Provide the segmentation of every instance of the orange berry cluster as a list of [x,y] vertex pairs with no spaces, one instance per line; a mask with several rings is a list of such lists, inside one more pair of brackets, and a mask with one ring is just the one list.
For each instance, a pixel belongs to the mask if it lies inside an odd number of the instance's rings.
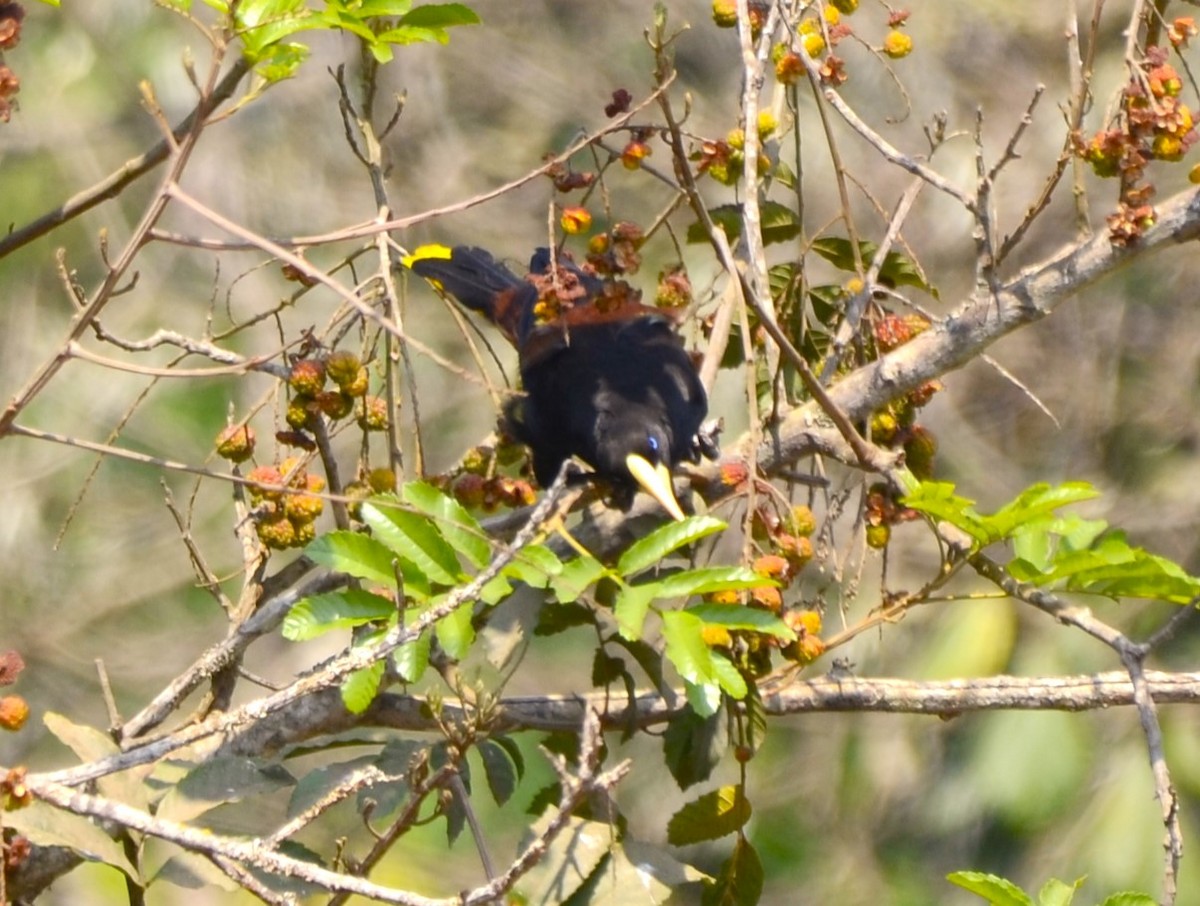
[[[0,698],[0,728],[11,731],[18,731],[24,726],[29,714],[29,706],[20,695],[6,695]],[[12,686],[25,666],[22,656],[16,651],[8,651],[0,655],[0,686]]]
[[[1146,169],[1152,161],[1178,162],[1199,139],[1191,110],[1179,97],[1184,83],[1168,59],[1169,49],[1162,47],[1150,47],[1136,72],[1123,89],[1116,123],[1085,140],[1077,135],[1074,140],[1076,153],[1089,163],[1097,175],[1106,178],[1119,178],[1121,185],[1117,209],[1107,217],[1110,239],[1116,245],[1126,245],[1138,239],[1156,219],[1150,200],[1156,189],[1146,178]],[[1177,18],[1168,29],[1168,37],[1174,47],[1182,47],[1197,30],[1192,18]]]
[[[932,477],[937,442],[935,436],[925,428],[916,423],[917,410],[927,404],[935,393],[943,388],[940,382],[933,380],[924,383],[875,413],[870,420],[870,439],[875,443],[892,449],[904,448],[906,464],[915,477],[925,480]],[[875,322],[873,333],[877,353],[882,355],[906,343],[929,327],[929,321],[921,315],[915,314],[900,316],[888,313]],[[868,537],[880,543],[871,545],[880,548],[887,543],[888,534],[878,531]]]
[[[354,412],[361,427],[367,431],[385,430],[388,425],[387,405],[384,400],[366,395],[369,384],[368,371],[354,352],[338,350],[323,358],[318,357],[300,358],[292,364],[288,382],[292,392],[285,415],[287,423],[297,431],[310,430],[315,426],[315,420],[324,415],[332,420],[342,419]],[[336,389],[326,390],[327,382],[332,382]]]
[[824,653],[824,645],[819,637],[821,618],[817,611],[803,607],[784,607],[783,591],[793,584],[814,555],[811,537],[816,528],[816,519],[808,506],[798,505],[783,513],[765,505],[756,510],[752,524],[754,540],[767,551],[759,555],[751,565],[752,572],[772,582],[743,591],[725,590],[706,595],[706,600],[713,603],[736,604],[769,611],[780,616],[797,635],[795,642],[784,643],[775,637],[757,633],[731,632],[721,627],[707,627],[704,636],[706,643],[713,647],[726,648],[755,677],[769,672],[772,651],[779,649],[784,657],[798,663],[807,663]]
[[266,547],[279,550],[304,546],[316,538],[315,520],[323,512],[324,502],[318,495],[326,486],[324,479],[306,471],[303,461],[297,457],[288,457],[277,465],[258,466],[246,476],[252,484],[249,490],[250,499],[255,506],[254,520],[257,535]]

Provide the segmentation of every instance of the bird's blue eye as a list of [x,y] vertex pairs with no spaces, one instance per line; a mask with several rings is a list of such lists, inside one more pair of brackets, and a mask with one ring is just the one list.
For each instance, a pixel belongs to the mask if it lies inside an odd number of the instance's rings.
[[659,444],[657,440],[654,436],[647,437],[649,449],[654,452],[659,452]]

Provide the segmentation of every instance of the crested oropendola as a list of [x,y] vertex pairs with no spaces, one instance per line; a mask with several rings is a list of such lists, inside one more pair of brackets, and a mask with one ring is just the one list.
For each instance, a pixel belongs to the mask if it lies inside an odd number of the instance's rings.
[[592,468],[594,476],[610,485],[613,503],[627,509],[638,486],[653,496],[676,520],[685,518],[672,488],[670,469],[682,461],[716,456],[715,440],[700,428],[707,412],[707,398],[695,365],[664,311],[640,304],[639,295],[623,282],[604,280],[561,258],[554,270],[548,249],[539,249],[531,260],[529,277],[520,278],[482,249],[460,246],[449,252],[419,250],[410,263],[411,270],[440,286],[441,290],[495,323],[517,350],[524,394],[505,407],[506,428],[532,451],[534,474],[543,488],[551,485],[565,460],[576,455]]

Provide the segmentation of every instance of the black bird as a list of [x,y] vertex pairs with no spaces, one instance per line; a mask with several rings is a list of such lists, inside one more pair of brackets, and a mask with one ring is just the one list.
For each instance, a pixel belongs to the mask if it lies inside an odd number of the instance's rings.
[[497,325],[517,350],[524,395],[505,407],[507,429],[532,451],[535,477],[547,488],[565,460],[577,455],[612,489],[612,502],[626,509],[640,485],[676,519],[685,518],[672,489],[670,469],[685,459],[697,463],[701,454],[715,459],[715,440],[700,430],[707,412],[706,394],[695,365],[663,311],[640,304],[638,294],[622,282],[605,281],[562,259],[554,272],[547,249],[539,249],[532,258],[529,277],[521,279],[483,250],[459,245],[446,256],[444,247],[431,258],[421,249],[410,263],[412,270]]

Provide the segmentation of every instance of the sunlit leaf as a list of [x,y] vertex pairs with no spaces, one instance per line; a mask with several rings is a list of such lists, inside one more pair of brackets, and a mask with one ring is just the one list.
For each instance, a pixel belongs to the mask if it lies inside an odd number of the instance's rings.
[[463,576],[454,549],[441,535],[431,520],[423,515],[399,508],[397,501],[376,497],[364,503],[361,510],[362,519],[370,526],[376,538],[399,556],[413,563],[431,582],[447,586],[456,584]]
[[385,662],[382,658],[368,666],[352,673],[341,684],[341,697],[348,711],[353,714],[360,714],[366,711],[378,693],[385,670]]
[[708,624],[719,625],[731,630],[747,630],[775,636],[788,641],[796,640],[795,633],[777,616],[766,610],[734,604],[721,604],[704,602],[687,607],[686,612],[692,614]]
[[720,520],[707,516],[692,516],[681,522],[671,522],[657,529],[630,546],[619,559],[617,569],[620,575],[627,577],[658,563],[669,554],[682,547],[725,528],[726,524]]
[[401,489],[401,498],[412,507],[430,518],[444,539],[448,542],[473,565],[478,568],[485,566],[491,558],[491,547],[485,534],[476,519],[456,500],[427,482],[408,482]]
[[978,895],[994,906],[1034,906],[1033,899],[1019,887],[1006,879],[986,873],[970,871],[960,871],[948,875],[947,879],[953,884]]
[[396,617],[397,609],[395,602],[383,596],[357,589],[347,589],[342,591],[311,596],[301,600],[294,605],[285,618],[282,629],[283,637],[296,641],[312,639],[334,629],[352,628],[370,622]]
[[705,794],[680,808],[669,820],[667,828],[668,842],[676,846],[681,846],[718,839],[742,828],[750,819],[751,807],[740,786],[725,786]]

